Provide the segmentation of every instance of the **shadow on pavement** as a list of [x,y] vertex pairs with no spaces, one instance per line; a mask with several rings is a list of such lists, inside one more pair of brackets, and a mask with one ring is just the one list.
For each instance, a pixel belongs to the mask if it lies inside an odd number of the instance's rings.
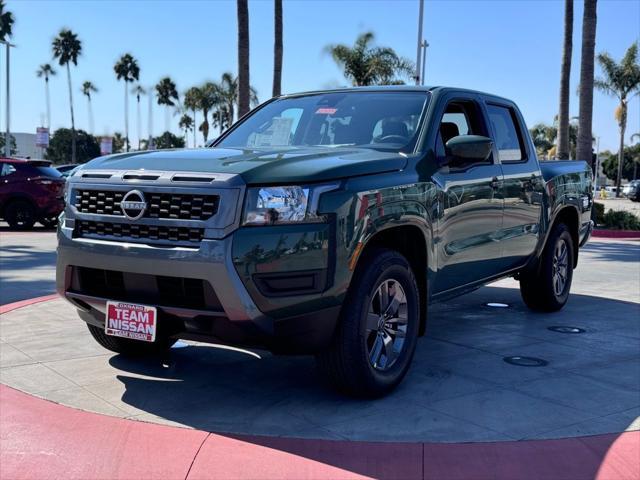
[[[427,337],[420,339],[411,371],[397,390],[385,398],[371,401],[342,397],[323,386],[309,357],[275,357],[265,352],[260,360],[245,354],[196,344],[174,349],[163,359],[132,360],[117,355],[110,358],[110,364],[123,372],[116,377],[125,387],[121,399],[138,419],[169,422],[215,432],[311,438],[392,441],[468,442],[570,437],[624,431],[640,414],[640,358],[636,355],[640,334],[640,305],[574,294],[564,311],[554,314],[534,314],[525,309],[515,289],[486,287],[477,292],[431,308]],[[547,360],[547,367],[524,367],[507,364],[503,356],[527,356]],[[560,325],[584,328],[585,334],[552,333],[547,327]],[[492,309],[483,305],[489,300],[511,304],[509,309]]]

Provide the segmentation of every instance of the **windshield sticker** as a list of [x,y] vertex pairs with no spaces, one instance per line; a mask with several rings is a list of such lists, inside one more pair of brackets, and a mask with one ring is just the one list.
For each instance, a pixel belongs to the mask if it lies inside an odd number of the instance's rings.
[[337,112],[337,108],[321,107],[322,108],[318,108],[315,113],[318,114],[323,114],[332,115],[336,113]]
[[290,143],[290,138],[292,126],[294,119],[285,117],[274,117],[270,126],[265,132],[259,133],[254,132],[250,134],[247,143],[247,147],[261,147],[288,146]]

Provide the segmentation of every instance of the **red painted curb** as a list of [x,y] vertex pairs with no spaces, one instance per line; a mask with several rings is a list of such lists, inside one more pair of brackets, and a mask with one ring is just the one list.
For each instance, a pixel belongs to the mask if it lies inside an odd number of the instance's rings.
[[35,304],[52,300],[60,297],[56,294],[52,294],[50,295],[42,296],[20,301],[2,305],[0,305],[0,314],[5,314],[17,309],[29,306]]
[[595,229],[592,233],[592,237],[603,238],[633,239],[640,239],[640,231],[626,230],[613,230],[599,229]]
[[370,478],[393,479],[460,479],[529,480],[558,479],[637,480],[640,476],[640,431],[554,440],[456,444],[358,442],[226,435],[123,419],[77,410],[34,397],[0,384],[0,479],[130,479],[134,478],[185,479],[357,479]]

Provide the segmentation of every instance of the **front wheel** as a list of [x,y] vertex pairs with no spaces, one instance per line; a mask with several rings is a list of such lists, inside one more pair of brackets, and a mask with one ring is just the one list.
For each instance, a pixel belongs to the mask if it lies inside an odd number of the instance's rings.
[[167,351],[177,340],[166,338],[160,338],[153,342],[146,342],[111,336],[105,333],[104,329],[90,324],[86,324],[90,333],[95,340],[103,347],[113,352],[121,354],[125,356],[130,356],[134,357],[159,355]]
[[520,288],[522,297],[526,305],[531,309],[535,311],[552,312],[560,310],[566,303],[568,299],[572,282],[574,255],[574,243],[567,226],[561,223],[554,227],[548,239],[537,268],[532,272],[522,274],[520,278]]
[[375,249],[362,258],[352,280],[352,285],[341,311],[339,325],[329,348],[317,356],[318,367],[331,384],[339,390],[355,396],[366,397],[378,397],[389,392],[399,384],[409,369],[416,346],[419,327],[419,293],[415,278],[405,257],[395,251],[384,249]]

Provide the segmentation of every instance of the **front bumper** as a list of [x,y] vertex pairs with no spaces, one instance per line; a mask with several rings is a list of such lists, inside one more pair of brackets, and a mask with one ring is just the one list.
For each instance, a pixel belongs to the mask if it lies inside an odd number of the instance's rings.
[[[209,283],[215,292],[218,308],[189,308],[168,304],[160,296],[155,305],[159,313],[159,330],[170,336],[217,343],[265,348],[278,353],[313,353],[325,347],[332,337],[339,312],[339,305],[331,305],[321,309],[308,310],[292,309],[293,315],[275,318],[260,311],[238,274],[232,260],[233,234],[219,240],[205,239],[199,244],[199,248],[172,248],[156,247],[143,244],[73,238],[73,230],[62,223],[58,232],[57,291],[79,309],[81,318],[87,322],[99,326],[104,326],[104,313],[107,300],[120,300],[101,295],[91,294],[79,287],[75,273],[80,268],[127,273],[129,280],[142,279],[151,275],[179,279],[196,279]],[[134,297],[121,300],[136,302],[135,291]]]

